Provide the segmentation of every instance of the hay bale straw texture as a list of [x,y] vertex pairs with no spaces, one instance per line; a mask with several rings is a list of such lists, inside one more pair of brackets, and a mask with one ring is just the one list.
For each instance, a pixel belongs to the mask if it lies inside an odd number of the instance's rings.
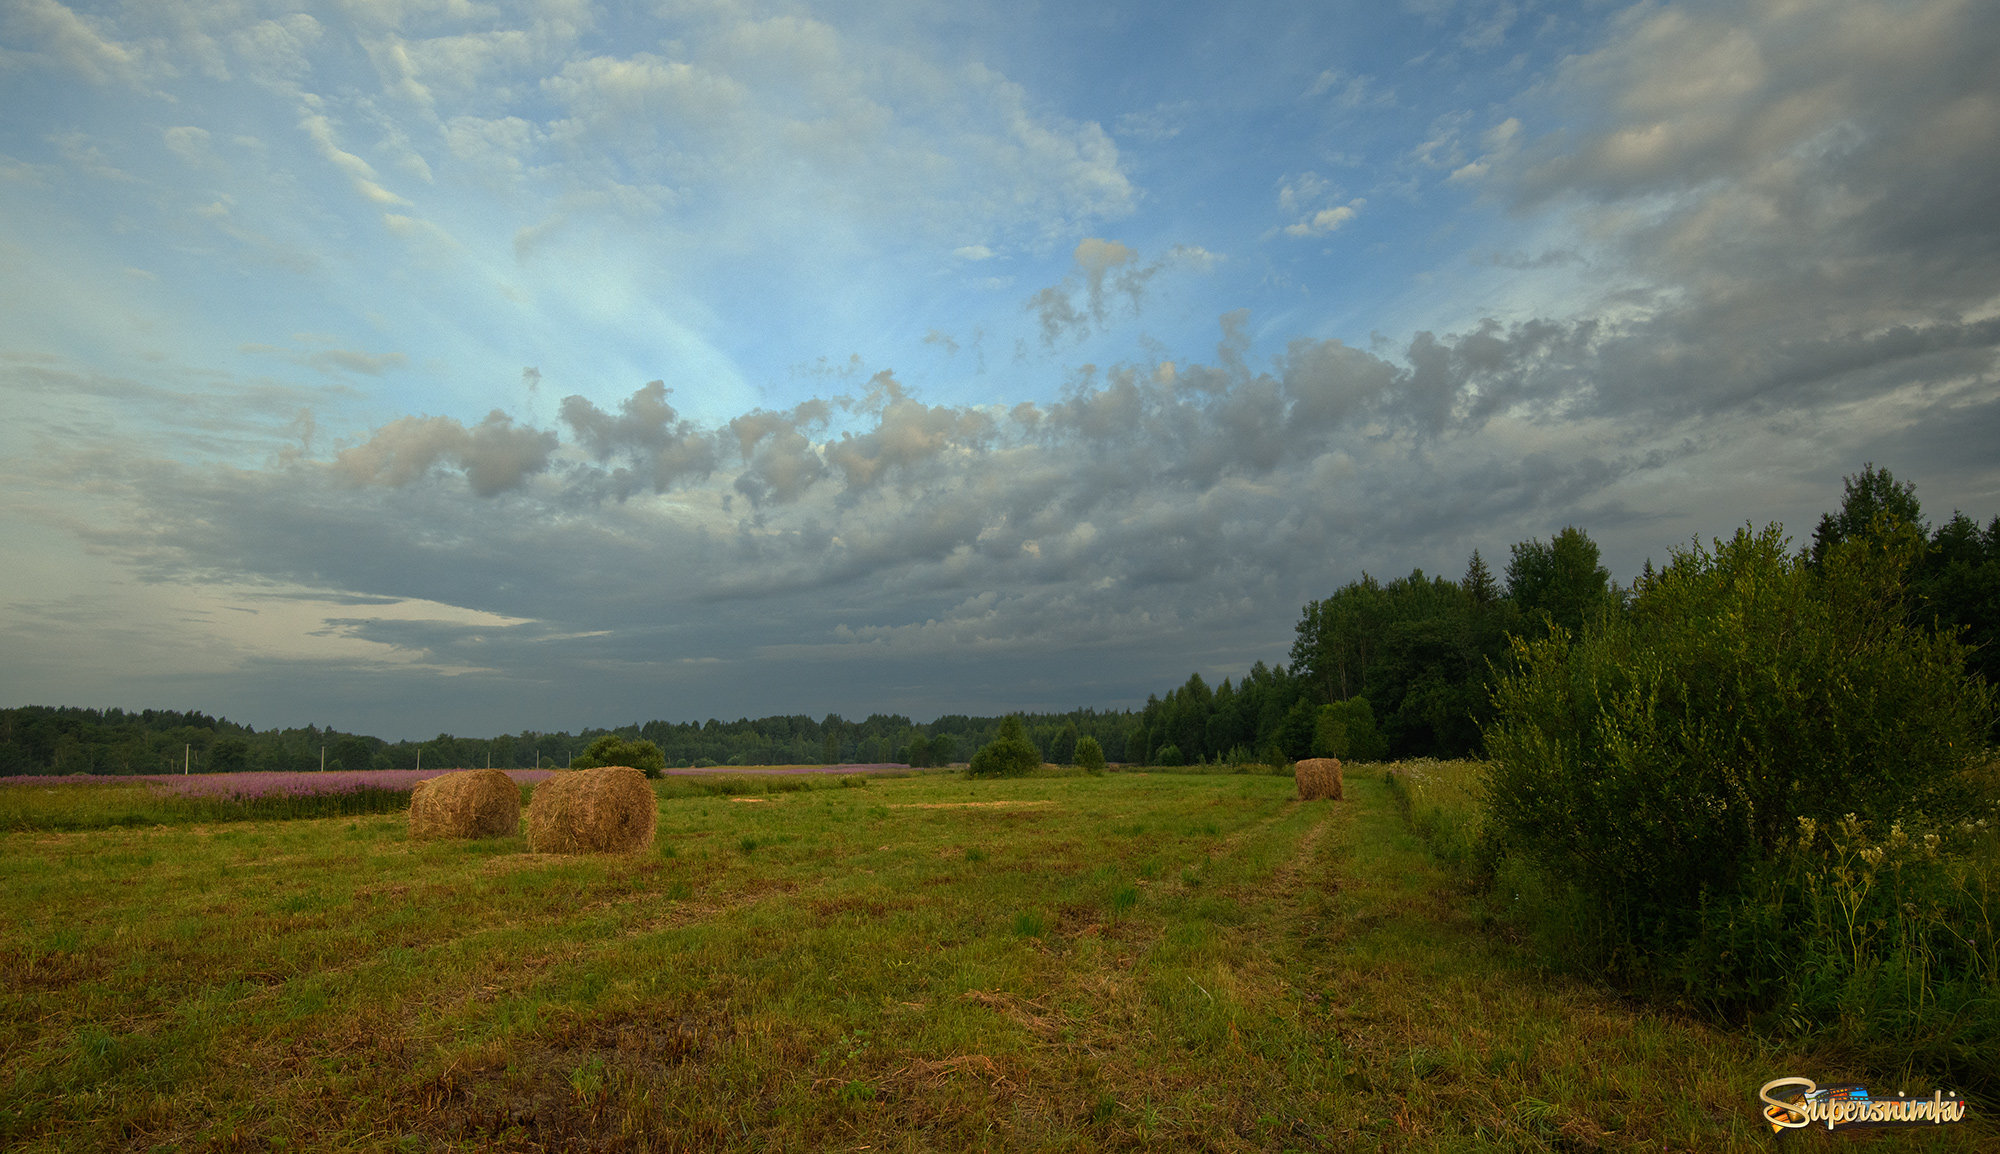
[[1300,800],[1313,800],[1318,799],[1339,800],[1343,799],[1343,780],[1340,760],[1334,758],[1313,758],[1296,762],[1295,775]]
[[655,796],[642,771],[633,767],[611,766],[560,772],[534,786],[528,812],[529,849],[537,853],[629,852],[647,848],[654,838],[657,816]]
[[418,782],[412,791],[409,815],[409,832],[412,839],[473,838],[508,835],[518,832],[521,814],[520,788],[502,769],[481,769],[450,773]]

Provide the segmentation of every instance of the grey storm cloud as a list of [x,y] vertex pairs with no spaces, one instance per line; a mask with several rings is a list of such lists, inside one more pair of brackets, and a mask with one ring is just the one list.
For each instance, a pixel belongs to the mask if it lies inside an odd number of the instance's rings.
[[[725,602],[854,586],[858,582],[913,598],[964,598],[966,589],[1086,583],[1082,600],[1255,573],[1355,534],[1390,532],[1407,471],[1451,460],[1453,483],[1533,502],[1534,486],[1467,474],[1470,469],[1519,470],[1503,453],[1442,452],[1436,441],[1473,442],[1494,406],[1559,408],[1558,398],[1535,395],[1534,366],[1582,354],[1586,331],[1531,324],[1412,339],[1399,363],[1334,341],[1297,341],[1265,371],[1246,363],[1244,315],[1226,315],[1214,365],[1121,365],[1079,379],[1053,404],[1001,407],[924,404],[885,371],[861,397],[810,401],[785,412],[753,411],[711,430],[679,417],[654,381],[607,411],[577,396],[562,406],[569,440],[493,415],[469,429],[445,417],[402,417],[337,455],[330,468],[351,483],[346,493],[311,490],[309,469],[266,474],[267,504],[160,476],[139,487],[149,505],[188,504],[149,512],[150,525],[200,520],[202,534],[148,533],[157,558],[182,549],[193,569],[268,553],[289,559],[282,577],[529,615],[529,602],[499,602],[480,590],[497,583],[541,590],[551,603],[580,606],[576,629],[628,626],[618,608],[657,600],[644,583],[620,590],[616,573],[678,573],[675,598]],[[603,562],[516,573],[515,551],[554,540]],[[492,561],[467,568],[449,560],[472,534],[493,548]],[[748,494],[761,510],[753,523],[731,519],[715,496]],[[386,591],[371,557],[387,551],[404,577]],[[252,541],[293,537],[284,549],[258,550]],[[582,520],[577,505],[618,498]],[[1576,387],[1567,375],[1548,375],[1560,391]],[[643,491],[665,504],[626,504]]]
[[1518,207],[1566,210],[1620,238],[1616,253],[1637,282],[1651,281],[1667,300],[1627,327],[1600,395],[1610,407],[1647,403],[1635,397],[1672,389],[1690,410],[1779,404],[1805,390],[1834,403],[1883,387],[1882,369],[1903,364],[1919,380],[1978,373],[1990,363],[1995,333],[1983,317],[2000,291],[2000,74],[2000,8],[1952,0],[1925,0],[1906,5],[1818,4],[1782,7],[1633,9],[1604,50],[1572,60],[1548,92],[1566,108],[1596,110],[1582,126],[1529,139],[1516,154],[1494,160],[1493,177]]

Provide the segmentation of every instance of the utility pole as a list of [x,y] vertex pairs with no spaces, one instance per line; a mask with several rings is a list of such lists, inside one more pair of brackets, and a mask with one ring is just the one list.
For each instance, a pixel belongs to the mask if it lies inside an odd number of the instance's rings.
[[326,764],[326,760],[325,756],[326,748],[323,744],[321,748],[320,767],[320,772],[325,772]]
[[188,775],[191,758],[191,745],[184,743],[184,775]]
[[420,772],[421,770],[421,747],[419,746],[416,751],[416,770]]

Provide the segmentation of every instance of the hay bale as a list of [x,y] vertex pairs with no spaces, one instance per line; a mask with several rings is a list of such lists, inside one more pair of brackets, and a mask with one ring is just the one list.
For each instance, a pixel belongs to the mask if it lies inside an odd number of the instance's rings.
[[413,789],[409,814],[409,832],[412,839],[471,838],[510,835],[518,831],[521,814],[520,789],[502,769],[481,769],[451,773],[418,782]]
[[657,818],[656,798],[642,771],[633,767],[612,766],[560,772],[534,786],[528,811],[528,836],[531,851],[541,853],[629,852],[646,848],[653,840]]
[[1340,760],[1334,758],[1312,758],[1296,762],[1295,773],[1300,801],[1318,799],[1339,800],[1343,799],[1343,780]]

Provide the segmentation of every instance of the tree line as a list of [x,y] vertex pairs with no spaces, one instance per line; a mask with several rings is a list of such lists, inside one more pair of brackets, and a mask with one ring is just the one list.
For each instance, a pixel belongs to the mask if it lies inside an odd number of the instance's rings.
[[[427,740],[398,742],[316,726],[262,730],[196,711],[100,709],[33,705],[0,710],[0,776],[79,773],[119,775],[256,771],[307,772],[320,770],[491,766],[503,768],[567,767],[600,737],[652,741],[670,767],[787,764],[905,763],[924,767],[962,763],[999,734],[1004,718],[952,714],[921,724],[902,714],[877,714],[851,721],[834,712],[817,719],[802,715],[681,722],[656,721],[573,732],[526,731],[487,738],[459,737],[444,733]],[[1018,714],[1028,739],[1051,756],[1067,762],[1083,737],[1096,738],[1107,759],[1121,761],[1133,712],[1080,709],[1063,713]]]

